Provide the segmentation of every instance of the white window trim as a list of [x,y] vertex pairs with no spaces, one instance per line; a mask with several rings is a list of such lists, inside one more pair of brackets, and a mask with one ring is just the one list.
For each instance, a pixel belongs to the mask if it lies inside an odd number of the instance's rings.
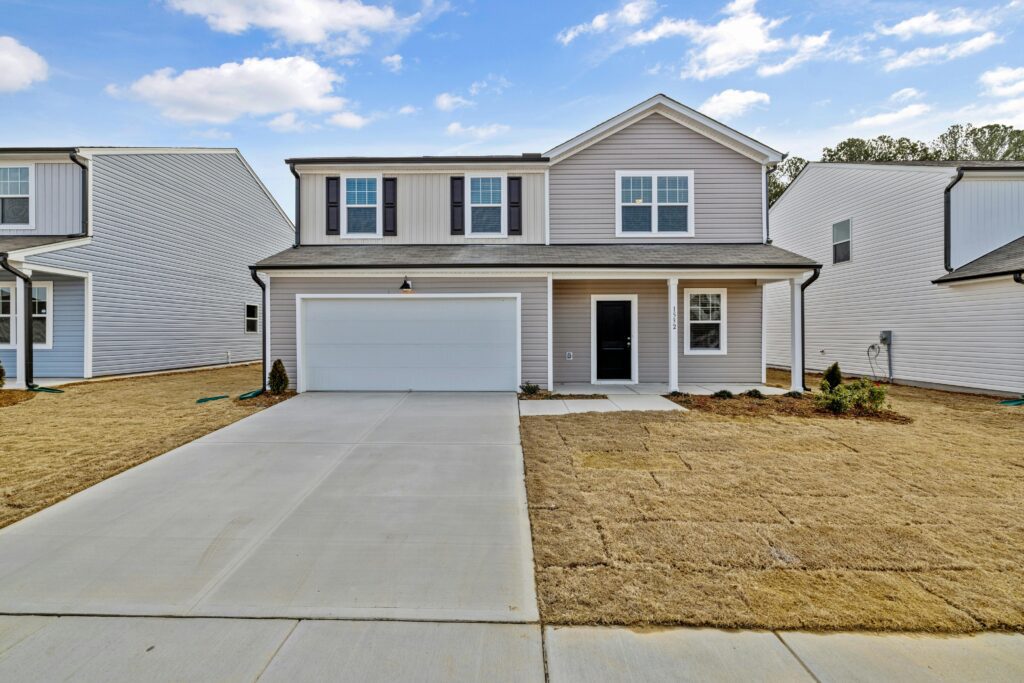
[[[464,204],[465,220],[465,237],[473,239],[504,238],[508,236],[507,216],[508,212],[507,204],[508,200],[507,183],[507,172],[490,172],[466,173],[465,178],[465,200]],[[501,178],[501,200],[500,211],[501,233],[473,233],[472,224],[472,194],[471,187],[473,178]],[[496,206],[492,205],[478,205],[481,206]]]
[[[638,351],[639,347],[638,326],[638,294],[593,294],[591,298],[591,384],[638,384],[639,362]],[[631,349],[631,378],[624,380],[598,380],[597,375],[597,301],[631,301],[630,345]]]
[[[852,262],[852,234],[853,230],[852,225],[852,218],[845,218],[833,222],[831,226],[832,233],[831,238],[831,250],[830,257],[831,265],[837,266]],[[834,256],[834,246],[843,242],[848,242],[850,246],[849,254],[849,258],[844,261],[836,262]],[[849,238],[840,242],[835,242],[835,226],[843,222],[849,222]]]
[[[348,173],[339,176],[339,204],[340,214],[339,218],[340,230],[340,237],[344,239],[383,239],[383,203],[382,199],[383,185],[383,173]],[[377,187],[376,195],[377,201],[375,206],[376,210],[376,233],[361,233],[349,234],[347,222],[347,203],[346,180],[351,179],[372,179],[376,179]],[[352,205],[356,207],[367,207],[371,205]]]
[[[686,355],[727,355],[727,288],[684,288],[683,349]],[[691,296],[697,294],[717,294],[721,296],[720,345],[720,349],[693,349],[690,345],[690,310]],[[707,321],[695,321],[699,323]]]
[[[0,230],[20,230],[35,229],[34,215],[35,177],[35,163],[31,162],[9,162],[5,163],[0,163],[0,168],[20,168],[27,167],[29,174],[29,218],[28,223],[20,224],[4,224],[0,223]],[[21,197],[25,195],[0,195],[1,196]]]
[[[52,281],[32,281],[32,288],[46,288],[47,296],[46,330],[47,338],[46,344],[33,344],[33,350],[51,350],[53,345],[54,298]],[[20,333],[24,330],[23,321],[19,314],[20,302],[17,293],[17,284],[13,282],[0,282],[0,287],[10,288],[12,292],[12,321],[11,344],[0,344],[0,349],[16,349],[19,343]]]
[[[616,170],[615,174],[614,195],[615,217],[615,237],[642,238],[672,237],[681,238],[689,238],[695,236],[695,195],[694,170]],[[625,176],[650,176],[652,181],[652,232],[622,232],[622,222],[621,179]],[[688,206],[687,219],[687,230],[682,232],[678,231],[659,232],[658,225],[657,176],[684,176],[688,178],[688,202],[684,204],[676,203],[670,203],[665,206]]]
[[[245,334],[250,335],[255,335],[260,333],[262,323],[261,310],[260,304],[248,302],[244,304],[243,313],[244,313],[243,322],[243,329]],[[255,331],[249,331],[247,328],[247,322],[251,319],[248,315],[248,306],[256,306],[256,315],[255,319],[257,324]]]

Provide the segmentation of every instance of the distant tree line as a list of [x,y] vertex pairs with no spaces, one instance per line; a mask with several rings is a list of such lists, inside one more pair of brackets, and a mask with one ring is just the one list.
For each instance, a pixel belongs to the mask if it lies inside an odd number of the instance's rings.
[[[824,148],[820,160],[826,162],[911,161],[1024,161],[1024,131],[1008,125],[994,124],[976,127],[971,124],[951,126],[931,143],[912,140],[906,137],[894,138],[885,134],[871,139],[849,138],[831,147]],[[768,186],[770,205],[774,203],[808,163],[805,159],[796,156],[787,158],[769,175]]]

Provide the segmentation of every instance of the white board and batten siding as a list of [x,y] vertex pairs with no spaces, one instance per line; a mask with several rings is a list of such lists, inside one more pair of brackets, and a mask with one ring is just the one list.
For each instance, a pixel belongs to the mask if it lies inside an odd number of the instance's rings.
[[[1024,288],[1009,279],[948,286],[931,284],[934,279],[944,274],[943,191],[954,175],[952,169],[919,168],[907,170],[878,167],[812,164],[770,212],[772,243],[825,264],[819,279],[806,290],[806,363],[809,371],[820,371],[836,360],[846,372],[859,375],[886,374],[887,362],[884,349],[872,369],[866,352],[882,330],[893,330],[893,364],[896,381],[986,390],[1024,392]],[[767,285],[767,361],[772,366],[789,367],[789,292],[786,284]],[[832,224],[850,218],[852,226],[851,261],[832,265]]]
[[[551,243],[742,243],[759,243],[763,241],[763,168],[761,164],[656,112],[550,166]],[[694,237],[615,237],[615,218],[618,205],[615,172],[624,170],[692,170],[694,174]]]
[[[545,240],[545,174],[536,168],[506,169],[453,167],[422,172],[392,169],[384,167],[367,167],[361,171],[369,176],[397,177],[397,235],[377,238],[355,238],[326,234],[326,178],[340,174],[359,175],[361,170],[300,169],[301,219],[301,244],[306,245],[329,244],[487,244],[526,243],[543,244]],[[522,235],[490,238],[470,237],[451,234],[450,177],[468,174],[483,175],[490,173],[522,177]],[[378,199],[382,196],[379,188]]]
[[155,153],[97,154],[91,159],[93,236],[91,244],[29,258],[36,263],[93,273],[93,372],[97,375],[121,374],[253,360],[261,357],[260,335],[244,332],[244,305],[261,303],[261,291],[251,279],[247,266],[292,245],[294,229],[235,151],[220,153]]
[[[495,301],[501,295],[518,294],[520,314],[521,381],[546,386],[548,373],[547,326],[547,277],[542,275],[538,277],[419,277],[412,279],[416,293],[402,296],[411,305],[445,300],[429,296],[443,294],[463,294],[488,295],[480,301]],[[270,360],[281,358],[294,385],[297,378],[297,332],[296,295],[312,295],[322,298],[326,295],[397,295],[401,277],[313,277],[271,276],[270,329]],[[396,326],[414,334],[417,330],[407,324]],[[453,303],[473,300],[452,298]],[[497,314],[504,315],[499,304]]]

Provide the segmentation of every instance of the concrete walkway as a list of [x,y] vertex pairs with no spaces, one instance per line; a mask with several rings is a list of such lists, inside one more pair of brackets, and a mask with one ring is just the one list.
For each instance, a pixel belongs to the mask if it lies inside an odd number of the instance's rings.
[[661,396],[655,395],[620,394],[608,394],[608,399],[563,399],[519,400],[520,416],[563,415],[572,413],[638,411],[679,411],[686,412],[685,408]]

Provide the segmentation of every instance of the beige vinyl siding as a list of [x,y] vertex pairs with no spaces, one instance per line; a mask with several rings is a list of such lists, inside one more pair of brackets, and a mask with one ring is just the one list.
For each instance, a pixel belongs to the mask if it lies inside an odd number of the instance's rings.
[[[761,379],[761,288],[752,281],[681,281],[679,285],[679,383],[759,383]],[[591,296],[595,294],[637,295],[638,329],[637,350],[640,382],[667,383],[669,336],[668,287],[665,280],[555,280],[553,290],[553,366],[555,382],[591,382]],[[682,319],[684,308],[683,289],[712,287],[727,288],[727,354],[722,356],[684,354]],[[565,358],[567,351],[574,353],[571,361]]]
[[[819,279],[806,290],[806,362],[809,370],[820,370],[836,360],[848,373],[872,375],[866,349],[878,340],[880,330],[892,330],[894,375],[897,381],[1015,392],[1024,392],[1024,290],[1008,277],[998,281],[952,286],[935,285],[930,282],[943,274],[943,191],[952,174],[925,170],[908,171],[812,165],[770,212],[773,243],[826,264]],[[768,363],[789,367],[789,297],[787,285],[768,285]],[[831,265],[831,223],[847,218],[852,219],[852,261]],[[884,350],[876,362],[875,372],[888,372]]]
[[[415,291],[426,293],[521,293],[522,381],[547,386],[547,276],[535,278],[464,278],[460,277],[438,278],[417,277],[414,281]],[[400,281],[389,275],[381,278],[325,277],[272,277],[270,288],[270,359],[282,359],[292,381],[296,379],[296,321],[295,300],[297,294],[397,294]]]
[[[384,177],[397,177],[398,236],[367,239],[356,239],[326,235],[326,178],[340,172],[302,172],[301,192],[302,210],[301,242],[305,244],[430,244],[545,243],[545,175],[532,168],[529,172],[515,170],[473,169],[469,170],[474,174],[497,172],[522,177],[523,235],[500,238],[470,238],[450,235],[450,176],[466,174],[465,169],[425,173],[395,172],[383,171]],[[376,175],[382,169],[366,169],[366,175]]]
[[[550,167],[551,243],[631,242],[652,243],[688,242],[725,242],[756,243],[763,242],[762,165],[659,114],[653,114]],[[615,237],[615,216],[617,209],[615,174],[616,170],[660,170],[694,170],[694,237]]]
[[[0,228],[0,235],[32,235],[75,234],[81,232],[81,169],[75,164],[68,162],[35,163],[33,182],[31,189],[34,217],[34,227],[29,229]],[[17,161],[4,160],[5,164],[17,165]]]

